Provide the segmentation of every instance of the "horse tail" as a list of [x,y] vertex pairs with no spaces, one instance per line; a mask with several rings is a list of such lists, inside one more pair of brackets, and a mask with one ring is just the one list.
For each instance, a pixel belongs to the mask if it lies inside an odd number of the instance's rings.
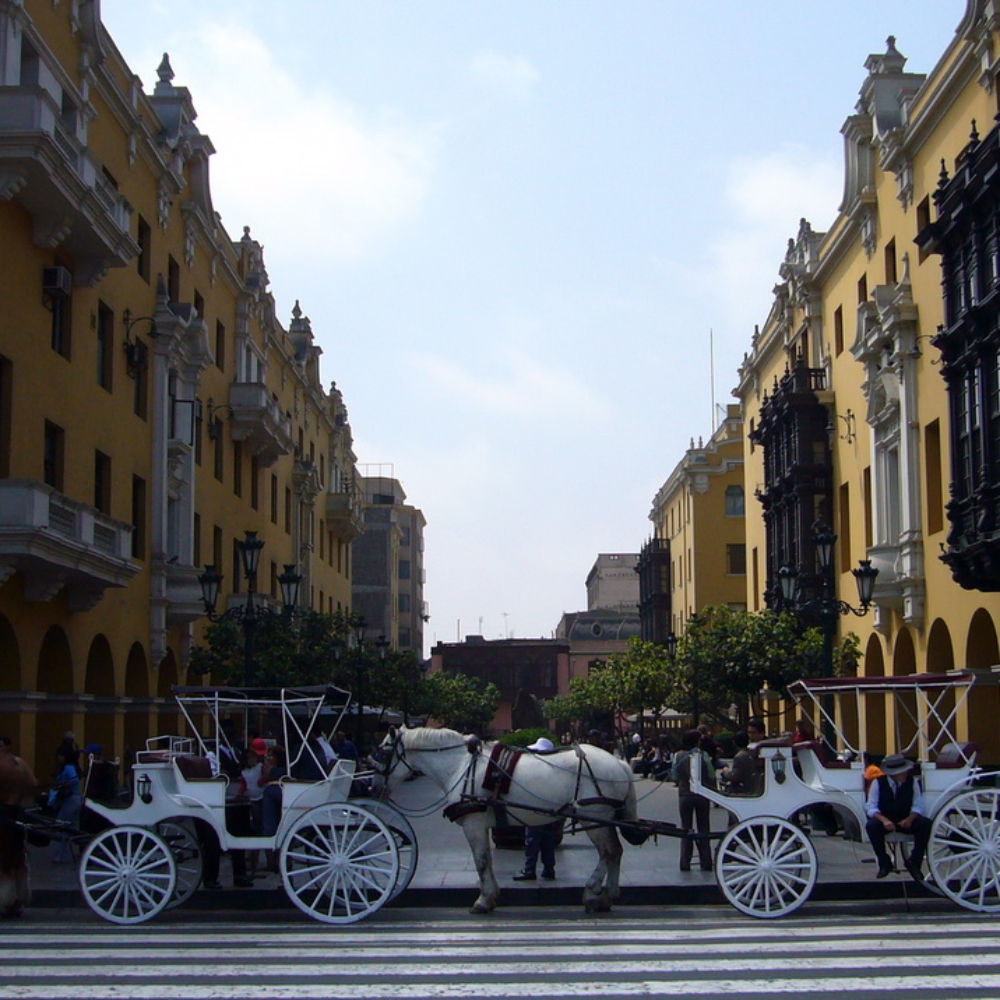
[[[625,802],[619,810],[616,818],[626,823],[638,820],[638,804],[635,783],[630,770],[628,772],[628,781]],[[641,846],[649,838],[649,833],[632,826],[624,825],[617,828],[623,839],[632,846]]]

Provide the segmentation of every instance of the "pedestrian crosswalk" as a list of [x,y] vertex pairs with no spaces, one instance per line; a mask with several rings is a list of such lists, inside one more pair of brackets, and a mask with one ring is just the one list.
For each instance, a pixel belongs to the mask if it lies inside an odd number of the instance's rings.
[[220,914],[210,921],[154,923],[132,928],[110,927],[83,916],[74,922],[7,924],[0,959],[0,996],[36,1000],[95,1000],[112,997],[256,1000],[262,998],[377,1000],[381,998],[581,998],[641,996],[756,997],[783,994],[882,998],[910,993],[922,997],[1000,997],[1000,951],[996,919],[967,913],[852,915],[848,912],[762,923],[713,906],[679,912],[665,907],[633,913],[624,908],[604,917],[569,916],[560,911],[513,909],[482,918],[449,912],[383,911],[366,924],[338,927],[271,921],[266,913]]

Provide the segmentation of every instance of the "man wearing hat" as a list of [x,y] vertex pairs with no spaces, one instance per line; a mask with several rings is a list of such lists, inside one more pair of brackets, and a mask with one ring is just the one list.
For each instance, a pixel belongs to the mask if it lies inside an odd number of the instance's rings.
[[[534,881],[536,877],[536,869],[539,855],[542,861],[542,879],[555,880],[555,851],[557,835],[563,821],[560,819],[553,822],[525,828],[525,867],[513,877],[515,881]],[[529,751],[538,754],[552,753],[555,749],[554,744],[547,737],[541,737],[525,748]]]
[[867,822],[866,829],[878,863],[877,879],[885,878],[893,869],[885,848],[885,835],[897,831],[913,834],[914,846],[904,864],[911,876],[918,881],[922,880],[922,864],[930,835],[931,823],[926,814],[921,786],[912,774],[913,764],[900,754],[893,754],[885,757],[881,764],[882,776],[875,779],[870,786],[866,806]]

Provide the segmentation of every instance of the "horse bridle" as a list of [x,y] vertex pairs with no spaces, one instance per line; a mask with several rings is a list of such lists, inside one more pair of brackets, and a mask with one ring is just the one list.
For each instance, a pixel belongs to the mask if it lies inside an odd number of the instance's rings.
[[[411,781],[423,775],[422,771],[412,766],[407,759],[406,748],[403,743],[403,734],[401,730],[395,737],[386,754],[381,747],[374,756],[375,772],[387,781],[397,761],[403,765],[409,773],[404,781]],[[471,753],[477,752],[480,744],[477,739],[474,745],[465,741],[440,747],[424,747],[410,748],[412,752],[441,752],[465,747]]]

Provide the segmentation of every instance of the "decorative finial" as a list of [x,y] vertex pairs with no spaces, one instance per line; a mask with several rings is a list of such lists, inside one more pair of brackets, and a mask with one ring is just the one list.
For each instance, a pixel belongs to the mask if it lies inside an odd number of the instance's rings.
[[971,123],[970,142],[973,143],[979,143],[979,135],[977,127],[976,119],[972,119]]
[[941,168],[938,179],[939,187],[943,187],[946,186],[949,180],[945,159],[941,158]]
[[298,320],[302,317],[302,312],[300,306],[299,300],[296,300],[292,312],[293,319]]
[[175,76],[170,63],[168,54],[164,53],[160,64],[157,70],[157,74],[160,81],[165,84],[169,84]]

